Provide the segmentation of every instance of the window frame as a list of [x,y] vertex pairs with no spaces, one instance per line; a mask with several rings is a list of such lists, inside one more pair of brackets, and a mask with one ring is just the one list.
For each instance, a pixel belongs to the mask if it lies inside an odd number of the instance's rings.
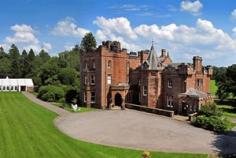
[[[91,92],[90,104],[91,103],[95,103],[96,101],[96,93],[95,92]],[[92,95],[93,94],[95,95]],[[93,98],[93,99],[92,100],[92,98]]]
[[[96,79],[95,80],[95,75],[91,75],[90,78],[90,83],[91,85],[95,85]],[[92,81],[93,81],[93,82],[92,83]]]
[[110,60],[108,60],[107,64],[107,68],[111,69],[112,65],[112,61]]
[[[107,76],[107,84],[110,85],[112,84],[112,76],[113,75],[109,74]],[[109,79],[109,77],[110,77],[110,78]]]
[[144,85],[143,88],[143,96],[147,96],[148,94],[148,87]]
[[170,78],[169,80],[168,78],[167,83],[168,88],[173,88],[173,82]]

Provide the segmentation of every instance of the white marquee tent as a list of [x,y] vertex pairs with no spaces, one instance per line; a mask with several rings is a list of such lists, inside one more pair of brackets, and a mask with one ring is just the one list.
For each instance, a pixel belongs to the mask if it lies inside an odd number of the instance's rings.
[[0,80],[0,91],[26,91],[30,88],[31,89],[33,89],[34,85],[32,79],[18,79],[14,78],[14,79],[6,77],[7,78],[1,79]]

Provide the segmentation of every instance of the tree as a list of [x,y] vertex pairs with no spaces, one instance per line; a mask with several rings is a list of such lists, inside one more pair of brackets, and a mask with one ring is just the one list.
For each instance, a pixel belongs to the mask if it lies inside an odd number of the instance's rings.
[[9,57],[11,62],[11,66],[10,77],[14,77],[17,78],[21,77],[21,72],[20,59],[19,61],[20,57],[20,54],[18,49],[16,45],[12,44],[10,49],[9,52]]
[[40,59],[44,62],[48,61],[50,58],[50,57],[48,53],[43,50],[45,49],[42,49],[39,53],[39,55]]
[[10,75],[11,65],[11,64],[10,60],[6,57],[2,58],[0,58],[0,71],[1,69],[0,74],[0,78],[5,78],[5,77]]
[[7,57],[7,53],[4,51],[3,47],[0,47],[0,58],[2,58]]
[[92,33],[90,32],[91,33],[86,33],[81,42],[81,45],[80,46],[82,50],[86,52],[91,51],[96,48],[96,40]]
[[27,59],[28,58],[27,60],[30,62],[34,62],[33,61],[35,57],[35,54],[33,50],[34,49],[30,49]]
[[29,67],[27,59],[28,54],[27,54],[26,50],[23,50],[20,61],[21,70],[21,74],[23,78],[24,77],[27,75]]
[[229,86],[229,92],[233,94],[235,97],[236,95],[236,64],[234,64],[232,65],[227,68],[226,74],[227,78],[227,82]]
[[58,79],[58,74],[59,70],[58,63],[58,59],[55,57],[49,60],[44,64],[42,66],[39,73],[39,77],[41,78],[41,82],[43,85],[47,85],[51,84],[55,85],[60,83]]
[[75,81],[77,78],[77,73],[75,69],[74,68],[70,68],[69,67],[61,69],[58,75],[58,77],[61,83],[67,85],[73,85]]

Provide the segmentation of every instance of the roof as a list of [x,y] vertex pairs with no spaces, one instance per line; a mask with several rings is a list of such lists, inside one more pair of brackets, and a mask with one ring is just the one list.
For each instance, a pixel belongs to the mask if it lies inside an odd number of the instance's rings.
[[32,79],[26,78],[18,78],[20,79],[14,78],[12,79],[7,77],[3,79],[0,79],[0,86],[23,86],[32,87],[34,86],[33,81]]
[[201,98],[205,98],[209,95],[208,94],[204,92],[193,88],[190,88],[184,93],[179,94],[181,95],[193,97]]
[[146,62],[147,62],[148,66],[148,69],[153,70],[157,70],[158,61],[157,60],[157,54],[155,50],[153,45],[152,44],[151,49],[149,55]]

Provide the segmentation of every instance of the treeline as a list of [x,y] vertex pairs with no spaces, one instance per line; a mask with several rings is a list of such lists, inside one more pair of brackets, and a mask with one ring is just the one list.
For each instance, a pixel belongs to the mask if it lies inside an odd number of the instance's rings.
[[213,78],[216,82],[217,86],[218,86],[217,95],[221,100],[228,98],[235,98],[236,94],[236,64],[233,64],[233,65],[226,67],[213,67]]
[[0,78],[4,78],[7,76],[10,78],[32,78],[34,82],[35,86],[35,91],[38,92],[38,97],[46,101],[49,101],[65,103],[79,103],[80,79],[80,51],[89,51],[96,47],[96,41],[92,33],[87,33],[82,40],[80,45],[76,45],[72,50],[68,51],[61,52],[56,56],[50,56],[46,51],[42,50],[36,54],[32,48],[28,53],[25,49],[21,53],[16,45],[12,44],[8,52],[7,52],[2,48],[0,48]]

